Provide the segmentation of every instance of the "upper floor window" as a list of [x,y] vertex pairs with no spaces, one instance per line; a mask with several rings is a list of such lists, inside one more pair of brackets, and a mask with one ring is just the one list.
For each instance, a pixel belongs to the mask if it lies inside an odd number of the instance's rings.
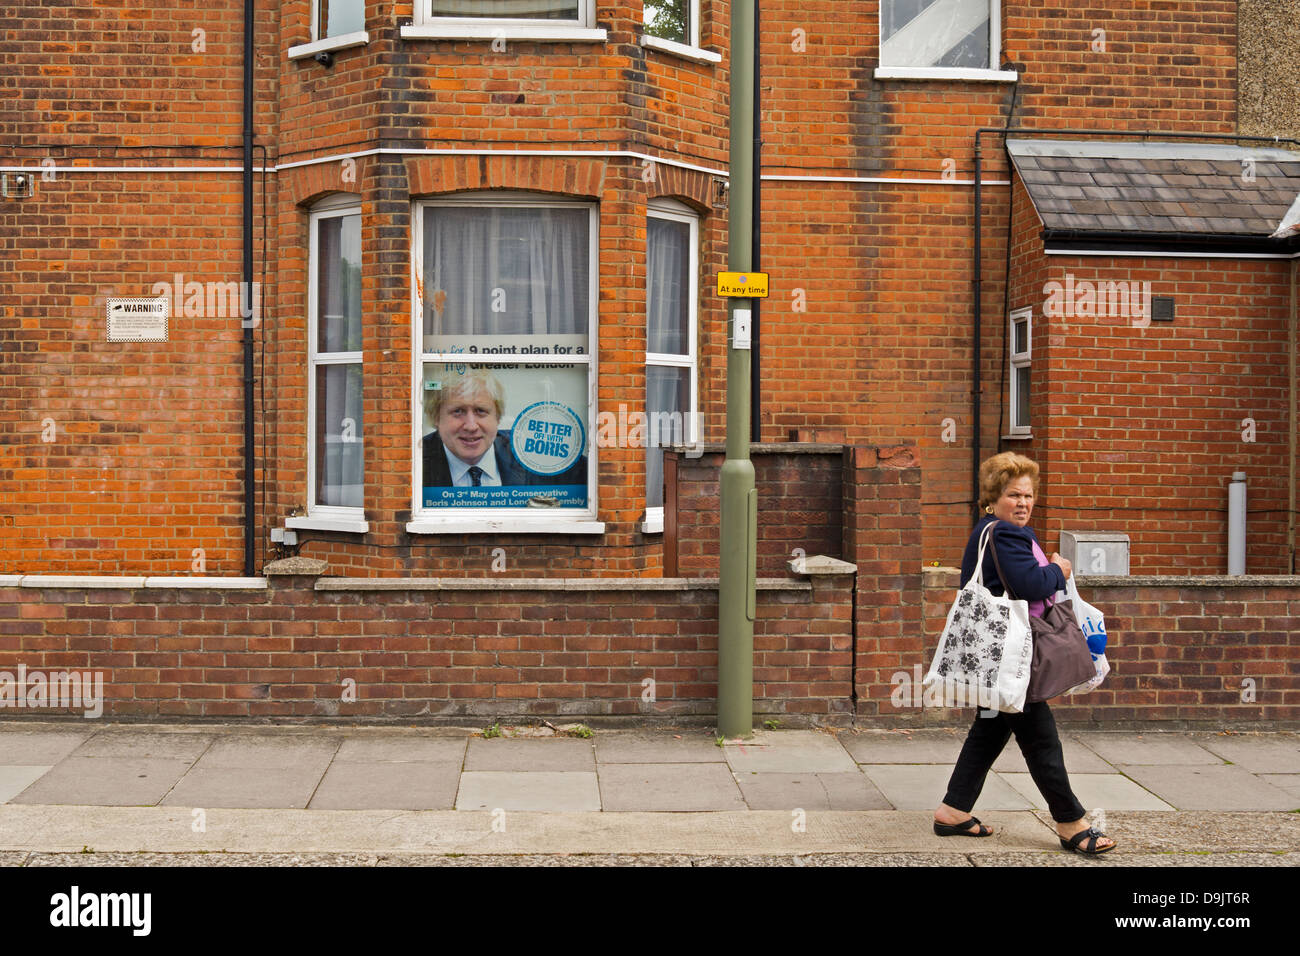
[[1011,313],[1008,333],[1010,337],[1010,437],[1030,435],[1032,335],[1032,314],[1030,309],[1022,309]]
[[1000,70],[1000,0],[880,0],[880,59],[876,77],[893,78],[946,78],[1009,81],[1017,78],[1013,72]]
[[698,0],[644,0],[643,9],[643,18],[646,35],[660,39],[697,47],[698,26],[697,22]]
[[314,0],[312,40],[323,40],[362,32],[365,28],[365,0]]
[[565,23],[581,26],[590,26],[592,0],[416,0],[425,4],[428,19],[447,18],[473,20],[498,20],[514,22],[526,22],[539,21],[550,23]]

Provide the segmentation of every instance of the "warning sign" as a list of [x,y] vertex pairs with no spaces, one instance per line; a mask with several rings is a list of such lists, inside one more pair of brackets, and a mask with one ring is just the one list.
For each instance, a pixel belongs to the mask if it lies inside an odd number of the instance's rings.
[[767,297],[769,276],[765,273],[757,272],[740,273],[734,272],[723,272],[718,275],[718,295],[729,297]]
[[109,342],[164,342],[168,340],[169,301],[166,296],[155,299],[107,299],[107,334]]

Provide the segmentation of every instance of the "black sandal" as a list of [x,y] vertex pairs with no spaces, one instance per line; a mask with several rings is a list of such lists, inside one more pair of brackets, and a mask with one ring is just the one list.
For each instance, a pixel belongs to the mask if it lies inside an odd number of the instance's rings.
[[[1063,849],[1088,855],[1099,855],[1115,848],[1117,844],[1113,843],[1109,846],[1097,848],[1098,839],[1107,836],[1095,828],[1091,827],[1076,834],[1068,840],[1063,837],[1059,838]],[[1090,841],[1086,847],[1081,846],[1080,842],[1086,838]]]
[[[994,834],[990,827],[984,825],[976,818],[972,816],[966,820],[956,824],[944,824],[934,820],[934,834],[941,836],[953,836],[957,835],[973,837],[986,837]],[[979,825],[979,832],[972,832],[969,828],[972,823]]]

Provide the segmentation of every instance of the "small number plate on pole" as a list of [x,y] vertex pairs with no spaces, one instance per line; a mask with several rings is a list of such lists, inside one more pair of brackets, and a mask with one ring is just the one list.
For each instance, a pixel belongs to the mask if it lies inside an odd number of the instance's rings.
[[723,272],[718,274],[718,295],[726,297],[753,297],[764,298],[768,296],[769,275],[765,273],[755,272],[742,273],[734,272]]

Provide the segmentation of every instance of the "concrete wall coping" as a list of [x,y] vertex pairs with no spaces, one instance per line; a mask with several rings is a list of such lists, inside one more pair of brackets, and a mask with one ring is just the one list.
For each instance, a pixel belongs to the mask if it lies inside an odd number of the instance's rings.
[[[1283,587],[1300,588],[1300,575],[1189,575],[1185,576],[1169,575],[1087,575],[1081,574],[1077,576],[1077,584],[1083,588],[1158,587],[1192,588],[1197,587],[1215,588],[1230,587]],[[923,577],[930,583],[929,579],[936,578],[959,577],[961,569],[950,567],[922,567]]]
[[133,576],[67,575],[0,575],[0,587],[49,588],[142,589],[157,588],[180,589],[218,588],[227,589],[265,589],[268,582],[262,577]]
[[[842,454],[846,445],[838,443],[814,442],[765,442],[750,444],[750,454],[794,454],[809,455]],[[692,451],[701,451],[707,454],[726,453],[726,442],[702,442],[695,446],[673,445],[665,446],[666,450],[682,453],[688,453]]]
[[[314,586],[317,591],[392,591],[403,590],[466,591],[567,591],[571,592],[602,591],[716,591],[719,587],[718,577],[680,578],[512,578],[473,579],[436,577],[386,578],[319,578]],[[811,581],[779,578],[758,578],[757,589],[763,591],[812,591]]]

